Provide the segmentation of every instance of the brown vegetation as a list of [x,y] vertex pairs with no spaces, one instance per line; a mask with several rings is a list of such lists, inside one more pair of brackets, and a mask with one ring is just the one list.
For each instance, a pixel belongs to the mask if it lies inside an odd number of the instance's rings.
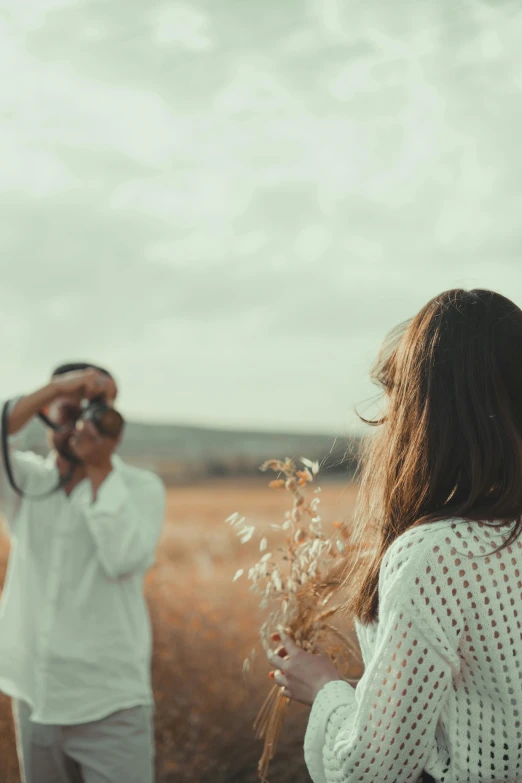
[[[264,481],[237,482],[226,480],[169,490],[167,515],[155,565],[146,576],[146,591],[154,627],[153,681],[156,703],[157,782],[165,783],[258,783],[256,768],[263,744],[255,741],[252,724],[272,682],[267,677],[268,665],[261,652],[253,672],[243,682],[242,663],[257,640],[263,617],[258,608],[258,596],[239,589],[232,579],[237,568],[248,566],[257,559],[257,550],[241,543],[224,521],[231,512],[238,511],[260,527],[281,521],[288,504],[284,494],[271,492]],[[292,704],[269,776],[271,783],[304,783],[309,780],[304,763],[302,747],[308,708]],[[19,778],[9,698],[0,694],[0,780],[4,783],[19,783]],[[322,482],[321,512],[326,521],[351,515],[355,494],[355,488],[341,482]],[[0,585],[3,581],[8,555],[8,542],[1,540],[0,545]],[[360,675],[359,662],[355,660],[351,677]]]

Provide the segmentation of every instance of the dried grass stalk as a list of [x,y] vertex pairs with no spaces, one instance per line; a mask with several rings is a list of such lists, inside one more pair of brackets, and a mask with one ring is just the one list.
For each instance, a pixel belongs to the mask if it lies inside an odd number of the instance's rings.
[[290,700],[282,694],[280,687],[276,685],[271,690],[254,723],[255,739],[264,739],[264,746],[262,755],[258,764],[258,775],[263,783],[267,783],[266,775],[271,761],[273,759]]
[[[319,472],[319,464],[302,458],[303,467],[300,471],[294,461],[288,458],[284,460],[269,460],[260,467],[261,471],[274,470],[280,475],[268,485],[275,490],[285,490],[293,496],[292,508],[286,512],[284,522],[270,526],[283,539],[274,551],[265,551],[270,549],[267,537],[260,537],[259,551],[264,553],[249,571],[250,589],[261,596],[261,608],[273,606],[260,630],[260,639],[265,652],[269,651],[273,633],[282,625],[300,648],[312,652],[323,652],[332,659],[342,672],[358,654],[357,646],[329,621],[340,610],[340,605],[329,605],[340,587],[345,563],[346,540],[350,537],[345,523],[333,522],[334,535],[327,538],[319,514],[319,487],[314,490],[312,499],[306,494]],[[258,776],[265,783],[270,763],[274,756],[289,702],[276,684],[271,690],[257,716],[254,726],[256,739],[264,739],[263,752],[258,765]],[[235,512],[226,521],[234,527],[243,544],[251,541],[256,527],[247,525],[245,519]],[[256,651],[255,647],[243,666],[244,673],[250,671]],[[239,579],[245,571],[241,569],[234,575],[234,580]]]

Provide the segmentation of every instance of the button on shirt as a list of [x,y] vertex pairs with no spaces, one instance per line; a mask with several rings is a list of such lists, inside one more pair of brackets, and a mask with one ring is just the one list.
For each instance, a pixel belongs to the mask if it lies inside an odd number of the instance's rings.
[[[2,461],[0,468],[0,509],[9,529],[11,550],[0,608],[0,691],[30,703],[32,722],[67,725],[98,720],[120,709],[138,705],[154,705],[151,681],[152,630],[143,588],[145,571],[153,565],[165,511],[165,488],[155,474],[125,464],[116,454],[112,458],[113,469],[99,489],[95,503],[89,479],[82,480],[67,497],[63,489],[41,500],[22,499],[10,488]],[[16,482],[29,494],[42,494],[57,484],[59,477],[54,454],[45,459],[32,453],[14,450],[10,439],[10,455]]]

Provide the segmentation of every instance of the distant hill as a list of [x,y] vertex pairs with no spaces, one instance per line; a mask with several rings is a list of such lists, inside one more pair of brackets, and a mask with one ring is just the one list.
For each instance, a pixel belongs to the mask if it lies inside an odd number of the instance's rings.
[[[129,421],[119,451],[122,458],[133,464],[153,469],[161,475],[167,483],[177,483],[206,476],[256,474],[263,461],[270,458],[303,457],[324,462],[323,471],[351,473],[355,469],[359,440],[355,437],[338,438],[329,435],[244,431],[231,431],[170,424],[147,424]],[[34,420],[20,436],[20,447],[44,454],[48,452],[45,427],[39,422]]]

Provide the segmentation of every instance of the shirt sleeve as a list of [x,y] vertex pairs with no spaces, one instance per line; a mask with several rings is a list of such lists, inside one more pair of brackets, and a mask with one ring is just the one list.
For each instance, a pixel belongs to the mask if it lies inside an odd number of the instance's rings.
[[414,782],[422,772],[434,746],[436,727],[453,680],[461,667],[457,651],[461,620],[458,604],[437,593],[428,575],[439,565],[430,552],[403,567],[390,570],[380,586],[380,593],[383,597],[373,655],[355,690],[345,681],[330,682],[320,690],[312,706],[305,739],[305,760],[313,783],[362,783],[368,780],[398,783]]
[[[83,513],[93,538],[101,565],[109,578],[116,579],[138,570],[146,570],[155,563],[155,552],[161,532],[165,511],[165,489],[162,481],[153,473],[142,473],[138,481],[129,486],[118,471],[113,470],[98,490],[96,501],[92,503],[83,502]],[[89,497],[92,501],[92,490]]]
[[[25,427],[14,435],[9,435],[7,443],[11,469],[16,483],[23,490],[29,490],[29,482],[34,475],[40,477],[43,471],[43,461],[41,457],[31,452],[19,450],[25,441]],[[15,524],[22,499],[20,495],[12,488],[8,478],[2,449],[0,449],[0,512],[7,525],[7,530],[10,534],[14,533]],[[10,401],[9,414],[21,397],[20,396]],[[0,414],[6,401],[1,401]],[[2,424],[0,417],[0,437]]]

